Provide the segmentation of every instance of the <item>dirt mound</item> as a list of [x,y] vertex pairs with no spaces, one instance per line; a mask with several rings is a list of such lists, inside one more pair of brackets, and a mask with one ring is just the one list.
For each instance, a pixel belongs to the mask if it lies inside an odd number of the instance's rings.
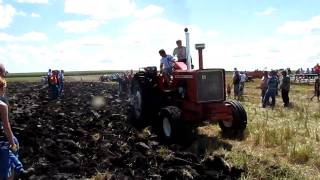
[[223,158],[217,156],[202,158],[196,154],[185,151],[179,145],[166,146],[159,143],[156,137],[149,128],[139,131],[126,122],[127,99],[118,97],[115,86],[102,83],[71,82],[65,84],[65,96],[56,100],[49,100],[46,86],[35,84],[9,83],[8,95],[10,104],[10,116],[14,132],[19,139],[21,148],[20,156],[25,166],[35,168],[35,174],[30,179],[77,179],[90,178],[99,172],[106,173],[113,179],[210,179],[240,178],[242,171],[228,165]]

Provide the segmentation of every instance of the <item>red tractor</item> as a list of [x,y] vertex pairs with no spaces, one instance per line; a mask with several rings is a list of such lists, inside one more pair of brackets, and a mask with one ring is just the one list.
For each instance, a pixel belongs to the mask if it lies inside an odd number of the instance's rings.
[[[140,69],[134,76],[132,80],[131,91],[131,115],[130,119],[133,123],[143,125],[151,122],[157,131],[160,138],[168,142],[181,142],[181,140],[188,140],[189,135],[196,129],[196,127],[207,121],[218,122],[223,132],[234,135],[242,134],[246,127],[247,123],[247,115],[243,106],[237,101],[226,101],[225,76],[225,69],[203,69],[202,51],[206,46],[203,44],[196,44],[196,48],[199,53],[199,70],[191,69],[190,59],[187,60],[187,66],[181,62],[176,62],[175,67],[178,67],[173,72],[169,85],[166,85],[165,78],[157,71],[157,67],[148,67]],[[187,54],[189,54],[189,39],[188,28],[185,29],[187,46]]]

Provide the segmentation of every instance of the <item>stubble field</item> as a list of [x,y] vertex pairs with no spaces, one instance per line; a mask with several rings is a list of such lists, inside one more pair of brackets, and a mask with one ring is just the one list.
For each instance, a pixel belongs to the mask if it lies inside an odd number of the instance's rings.
[[[291,89],[289,95],[291,104],[289,108],[284,108],[281,96],[281,91],[276,98],[276,105],[274,109],[268,108],[261,108],[260,91],[259,86],[260,80],[256,79],[255,82],[250,82],[246,83],[244,96],[241,101],[247,111],[248,117],[248,125],[246,130],[244,139],[240,141],[227,140],[232,146],[232,150],[220,149],[221,153],[225,154],[226,158],[231,163],[246,170],[248,172],[241,178],[246,179],[320,179],[320,155],[319,151],[320,147],[319,139],[320,109],[320,103],[314,98],[312,102],[309,98],[313,96],[313,85],[297,84],[291,84]],[[211,128],[219,132],[216,126]],[[207,132],[210,128],[206,127],[204,131]],[[212,136],[220,137],[216,134]]]

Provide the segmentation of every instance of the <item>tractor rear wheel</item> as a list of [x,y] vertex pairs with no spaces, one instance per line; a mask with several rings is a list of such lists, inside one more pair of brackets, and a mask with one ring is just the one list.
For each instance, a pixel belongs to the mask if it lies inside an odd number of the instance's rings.
[[219,121],[219,125],[223,132],[229,134],[233,136],[236,135],[242,135],[247,125],[247,115],[245,110],[239,101],[226,101],[225,104],[231,108],[233,117],[232,121]]
[[166,107],[161,109],[159,115],[159,125],[158,130],[160,138],[164,141],[168,143],[171,143],[177,141],[179,133],[178,135],[179,124],[180,126],[181,124],[180,120],[181,114],[181,113],[180,109],[174,106],[168,106]]
[[181,111],[178,107],[174,106],[169,106],[162,108],[159,113],[159,119],[158,124],[156,128],[159,136],[162,141],[169,144],[172,143],[177,143],[183,145],[189,145],[192,141],[194,138],[194,133],[196,129],[192,126],[188,126],[188,124],[181,119]]

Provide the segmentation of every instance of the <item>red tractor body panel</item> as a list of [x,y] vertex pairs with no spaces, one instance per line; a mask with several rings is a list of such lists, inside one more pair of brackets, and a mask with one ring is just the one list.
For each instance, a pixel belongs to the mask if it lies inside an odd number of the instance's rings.
[[224,103],[196,103],[184,101],[181,107],[179,107],[183,110],[182,113],[182,117],[187,121],[191,122],[198,121],[198,123],[200,123],[204,121],[217,121],[221,120],[226,121],[232,120],[232,113],[231,108],[227,107]]
[[182,111],[182,116],[185,121],[197,122],[200,123],[204,121],[216,121],[223,120],[225,121],[232,120],[232,115],[231,108],[227,107],[224,101],[226,100],[225,87],[225,71],[222,69],[204,69],[200,70],[175,70],[172,75],[173,77],[170,88],[162,86],[165,84],[163,76],[158,75],[158,80],[161,91],[166,92],[175,91],[179,92],[171,99],[174,99],[173,105],[178,106]]

